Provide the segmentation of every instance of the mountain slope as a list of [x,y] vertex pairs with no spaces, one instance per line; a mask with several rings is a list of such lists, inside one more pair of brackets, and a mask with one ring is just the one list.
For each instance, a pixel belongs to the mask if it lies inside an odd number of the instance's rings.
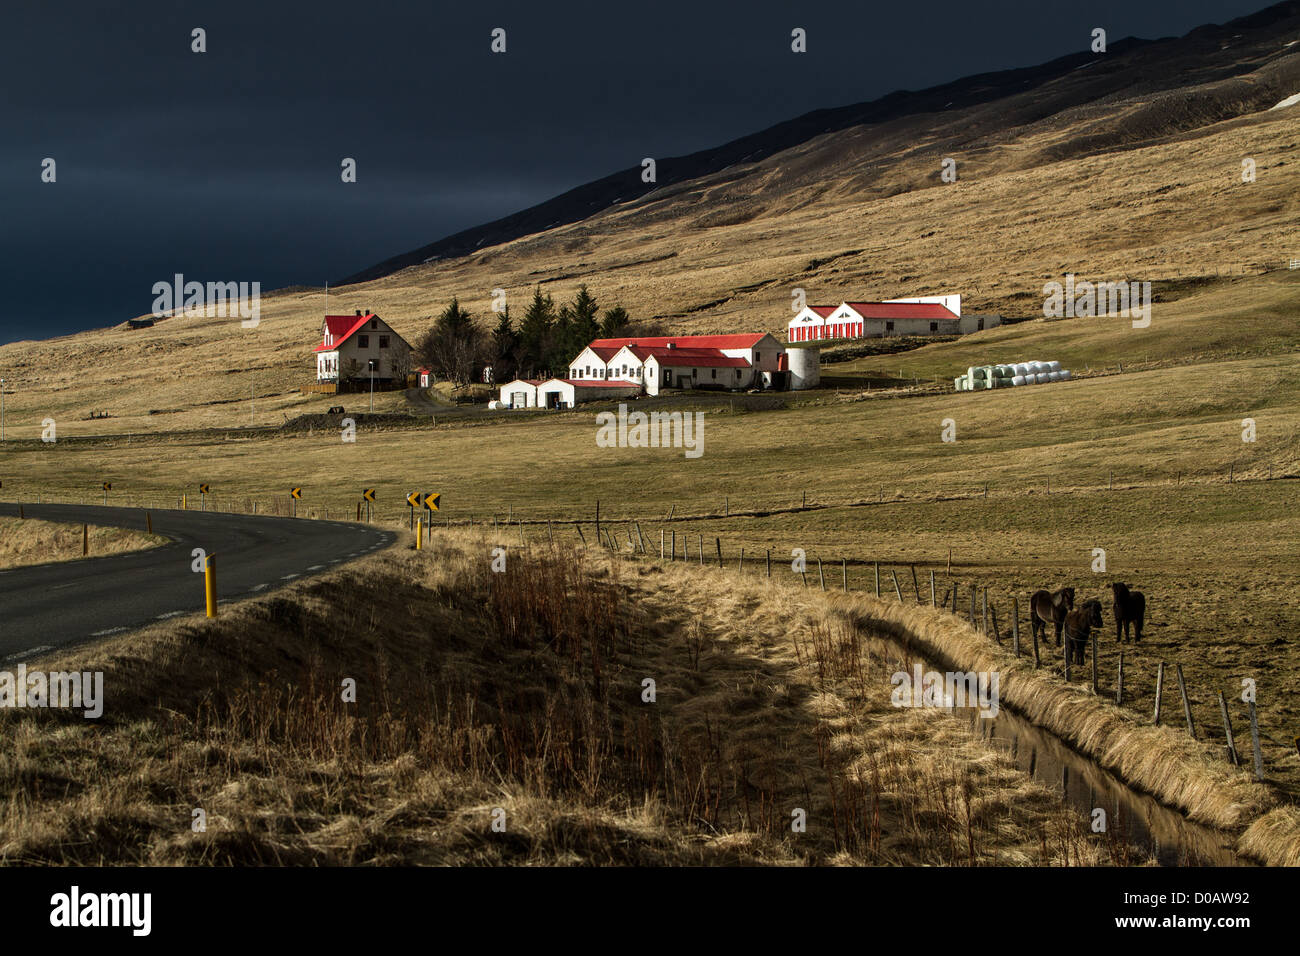
[[[1075,135],[1035,157],[1046,161],[1131,146],[1271,106],[1298,77],[1295,62],[1267,71],[1265,83],[1241,80],[1242,73],[1260,70],[1285,56],[1275,41],[1279,31],[1296,31],[1299,6],[1290,1],[1222,25],[1205,25],[1180,38],[1153,41],[1129,38],[1111,44],[1103,56],[1084,51],[1034,66],[977,75],[919,91],[897,91],[874,101],[809,113],[731,142],[682,157],[665,158],[657,163],[657,183],[643,183],[639,166],[621,170],[512,215],[455,234],[359,271],[335,285],[370,281],[411,266],[472,254],[481,249],[583,220],[612,207],[671,192],[673,186],[716,175],[738,164],[755,164],[829,134],[887,124],[888,134],[873,140],[867,153],[878,159],[907,157],[918,149],[986,148],[1011,130],[1059,116]],[[878,168],[860,172],[858,186],[888,194],[923,183],[900,183]],[[804,165],[802,173],[817,175],[820,163]],[[1091,121],[1081,130],[1078,124],[1080,110]],[[1127,106],[1118,117],[1110,113],[1121,102]]]

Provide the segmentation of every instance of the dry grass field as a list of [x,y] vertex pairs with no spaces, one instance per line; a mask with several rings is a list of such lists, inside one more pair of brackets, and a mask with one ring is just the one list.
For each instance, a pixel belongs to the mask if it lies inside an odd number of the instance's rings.
[[[938,653],[1011,669],[1018,710],[1167,804],[1233,833],[1257,860],[1299,863],[1299,659],[1300,297],[1299,107],[1266,108],[1300,88],[1300,53],[1272,54],[1232,75],[1053,111],[1051,88],[976,107],[820,135],[796,148],[630,199],[576,223],[332,291],[296,288],[263,296],[259,326],[194,315],[0,347],[6,394],[0,472],[5,500],[93,501],[111,480],[115,503],[166,508],[210,482],[209,508],[284,513],[289,487],[304,487],[301,516],[351,517],[362,487],[378,488],[378,520],[404,524],[409,491],[441,492],[443,525],[427,554],[394,549],[230,610],[217,622],[175,621],[49,659],[107,671],[111,704],[102,723],[0,712],[9,746],[0,753],[0,859],[17,863],[680,863],[1093,864],[1148,862],[1085,832],[1082,819],[948,713],[891,707],[885,665],[860,651],[871,628],[924,634]],[[821,389],[778,396],[680,397],[674,407],[703,414],[703,451],[597,447],[595,408],[523,416],[447,413],[425,401],[412,417],[401,392],[375,395],[376,424],[362,421],[352,444],[332,424],[284,423],[338,404],[362,412],[367,395],[305,396],[323,314],[372,308],[413,341],[454,296],[486,323],[492,289],[504,288],[517,318],[535,286],[564,300],[585,282],[600,301],[682,332],[784,330],[796,288],[813,303],[962,292],[964,309],[1024,321],[890,355],[828,350]],[[918,591],[986,589],[1005,638],[1012,602],[1037,589],[1069,586],[1104,603],[1097,696],[1080,673],[1067,688],[1055,646],[1035,671],[986,636],[915,605]],[[1043,284],[1069,273],[1094,281],[1152,281],[1155,298],[1149,329],[1123,318],[1042,319]],[[956,394],[950,380],[971,364],[1059,359],[1076,379],[1047,386]],[[1241,681],[1256,680],[1267,783],[1259,788],[1224,761],[1219,692],[1248,753]],[[1125,647],[1124,705],[1111,706],[1118,657],[1108,591],[1120,579],[1148,596],[1145,641]],[[687,562],[614,561],[594,548],[598,502],[602,528],[656,552],[661,535]],[[1162,728],[1150,727],[1156,667],[1182,665],[1199,740],[1186,736],[1175,681],[1167,675]],[[0,564],[57,547],[51,533],[0,523]],[[489,574],[485,552],[495,540],[513,545],[508,574]],[[793,806],[810,810],[808,834],[789,833]],[[959,181],[940,184],[939,162],[956,156]],[[338,700],[343,678],[358,680],[357,704]],[[808,578],[791,573],[793,549],[808,553]],[[656,678],[658,703],[640,701],[645,676]],[[1257,181],[1241,182],[1243,157],[1257,161]],[[506,833],[489,829],[493,808],[506,810]],[[208,831],[191,831],[191,810],[202,807]],[[336,594],[350,588],[368,599],[340,606]]]
[[[854,631],[821,596],[649,563],[633,565],[565,547],[513,550],[504,575],[489,571],[493,538],[480,533],[437,532],[427,552],[396,548],[275,596],[231,607],[218,621],[182,620],[27,665],[104,671],[107,705],[101,721],[10,711],[0,714],[9,746],[0,758],[0,859],[12,863],[392,864],[807,864],[1088,865],[1144,862],[1124,845],[1087,831],[1083,821],[945,710],[892,707],[886,662],[864,656]],[[370,603],[340,601],[363,582],[374,594]],[[790,830],[794,808],[808,811],[807,833]],[[356,704],[341,702],[343,679],[356,680]],[[641,696],[647,675],[657,683],[653,704]],[[491,830],[494,809],[504,810],[505,832]],[[203,833],[191,826],[195,808],[207,814]]]
[[[83,531],[81,525],[26,519],[0,517],[0,569],[59,561],[75,560],[83,557]],[[154,547],[166,540],[158,536],[112,527],[88,526],[89,552],[91,556],[114,554]]]

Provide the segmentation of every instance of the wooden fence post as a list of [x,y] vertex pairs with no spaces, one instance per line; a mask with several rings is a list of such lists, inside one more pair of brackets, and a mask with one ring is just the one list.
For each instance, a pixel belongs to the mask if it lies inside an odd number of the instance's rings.
[[1248,702],[1255,772],[1257,780],[1262,782],[1264,778],[1263,760],[1258,727],[1256,703],[1252,700]]
[[1239,763],[1238,755],[1235,746],[1234,737],[1229,714],[1225,698],[1220,690],[1218,696],[1225,733],[1230,762],[1236,767]]
[[845,558],[841,558],[842,572],[842,587],[844,592],[848,593],[847,576],[847,563]]
[[890,572],[898,601],[902,604],[903,600],[901,594],[901,590],[894,570],[891,568]]
[[1091,654],[1092,658],[1091,665],[1091,675],[1092,691],[1095,695],[1098,691],[1098,667],[1097,656],[1098,642],[1096,630],[1091,632]]
[[1018,624],[1018,595],[1013,595],[1013,607],[1012,634],[1013,650],[1016,657],[1020,657],[1020,648]]
[[720,538],[715,537],[715,546],[717,551],[717,555],[719,568],[723,568],[723,560],[720,545]]
[[822,561],[819,556],[817,559],[819,575],[819,579],[821,590],[825,591],[826,589]]
[[743,573],[744,552],[744,548],[742,546],[739,551],[738,566],[738,571]]
[[1124,661],[1124,652],[1120,651],[1119,655],[1117,675],[1116,702],[1117,706],[1122,706],[1123,702]]
[[1162,660],[1158,665],[1154,707],[1153,725],[1159,726],[1162,706],[1162,698],[1164,667],[1164,663]]
[[874,561],[875,595],[878,599],[881,596],[880,591],[880,586],[879,563]]
[[[664,558],[665,552],[665,530],[661,528],[660,557],[661,562]],[[580,525],[579,528],[580,531]]]
[[675,550],[676,540],[676,534],[675,529],[670,532],[671,537],[670,540],[670,560],[675,560],[676,548]]
[[919,586],[916,573],[915,565],[913,563],[910,567],[913,582],[916,601],[919,605],[921,602],[921,596],[919,590]]
[[936,605],[935,594],[935,582],[934,571],[930,570],[930,590],[931,606],[933,609]]
[[987,635],[989,622],[988,615],[987,587],[981,589],[981,632]]
[[1064,678],[1068,683],[1071,679],[1070,669],[1071,659],[1070,649],[1071,643],[1068,634],[1063,641],[1064,652]]
[[771,574],[771,564],[770,549],[766,549],[766,575],[770,580]]
[[1182,700],[1187,727],[1192,738],[1197,740],[1196,733],[1182,669],[1181,663],[1176,663],[1176,672],[1178,680],[1180,693]]

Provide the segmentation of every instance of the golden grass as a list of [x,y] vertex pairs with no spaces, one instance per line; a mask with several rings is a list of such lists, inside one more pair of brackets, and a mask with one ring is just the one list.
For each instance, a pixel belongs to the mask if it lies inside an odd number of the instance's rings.
[[[1041,315],[1043,283],[1069,272],[1097,280],[1137,279],[1168,283],[1146,333],[1123,329],[1123,320],[1062,321],[1031,342],[985,332],[946,352],[945,375],[992,347],[1043,348],[1076,365],[1203,354],[1221,357],[1286,349],[1285,327],[1268,327],[1272,317],[1291,322],[1294,278],[1283,266],[1294,256],[1300,196],[1295,187],[1300,149],[1285,111],[1216,124],[1192,138],[1056,162],[1050,147],[1065,133],[1056,119],[1009,132],[1007,144],[964,157],[959,183],[931,188],[941,153],[926,149],[885,162],[870,153],[871,128],[837,135],[837,142],[860,142],[826,178],[795,182],[787,174],[824,140],[685,186],[669,187],[580,222],[454,260],[434,262],[332,293],[293,291],[265,298],[259,327],[244,330],[238,318],[175,317],[143,331],[116,327],[57,339],[0,346],[0,363],[12,385],[7,405],[13,437],[37,437],[45,416],[57,419],[61,435],[273,424],[302,411],[322,411],[337,398],[300,396],[295,389],[315,377],[312,356],[323,314],[371,307],[413,341],[453,296],[486,321],[492,289],[505,288],[517,316],[536,283],[563,299],[587,282],[602,301],[623,303],[635,318],[662,319],[678,332],[784,330],[794,288],[803,288],[813,302],[962,291],[968,311],[1002,311],[1021,318]],[[889,196],[862,187],[855,175],[884,168],[910,186]],[[1241,157],[1261,160],[1258,182],[1240,183]],[[124,361],[150,371],[126,380],[118,373]],[[402,406],[395,394],[376,399],[380,411]],[[90,410],[108,410],[113,418],[89,420]],[[142,287],[141,312],[153,300]]]
[[[83,531],[81,525],[32,519],[0,517],[0,569],[28,565],[81,559],[83,555]],[[115,554],[155,547],[165,542],[165,538],[121,528],[90,525],[88,529],[89,557]]]
[[[0,713],[9,745],[0,759],[0,857],[9,863],[431,864],[1090,864],[1134,861],[1131,853],[1087,832],[1082,820],[945,712],[892,708],[885,671],[862,658],[835,674],[814,663],[818,646],[842,661],[856,642],[851,629],[833,629],[821,608],[797,606],[759,582],[549,548],[510,549],[506,575],[492,575],[490,536],[443,531],[425,552],[390,550],[273,596],[227,608],[216,622],[182,620],[28,664],[106,671],[105,717],[93,727],[78,716],[29,711]],[[795,806],[808,811],[807,833],[791,833],[790,812]],[[346,676],[357,681],[357,704],[339,700]],[[642,702],[642,680],[656,678],[657,702]],[[191,829],[194,808],[207,812],[206,832]],[[506,812],[505,833],[490,829],[495,807]],[[365,582],[367,602],[347,600]]]

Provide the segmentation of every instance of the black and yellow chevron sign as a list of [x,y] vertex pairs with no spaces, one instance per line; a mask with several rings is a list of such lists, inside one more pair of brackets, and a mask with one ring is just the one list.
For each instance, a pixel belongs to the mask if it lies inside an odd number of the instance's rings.
[[413,507],[420,507],[421,503],[421,493],[417,492],[409,493],[406,499],[409,506]]
[[210,490],[210,485],[207,483],[201,483],[199,486],[199,490],[201,494],[208,494]]
[[301,499],[302,495],[302,487],[293,487],[290,492],[292,498],[297,499]]
[[438,511],[439,507],[440,493],[431,493],[423,496],[423,506],[430,511]]
[[375,501],[375,489],[373,488],[363,489],[363,499],[371,502]]
[[111,482],[104,482],[101,488],[105,491],[111,490],[112,486]]

